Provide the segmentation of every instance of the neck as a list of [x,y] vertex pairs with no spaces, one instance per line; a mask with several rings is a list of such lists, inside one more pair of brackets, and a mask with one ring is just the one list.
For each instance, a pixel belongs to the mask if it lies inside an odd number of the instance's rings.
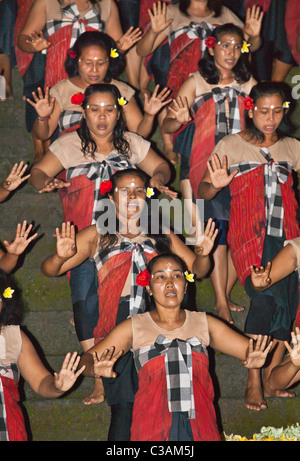
[[208,16],[211,12],[211,11],[207,6],[207,1],[202,2],[196,1],[191,0],[190,6],[188,7],[187,12],[189,15],[193,16],[204,17]]
[[176,327],[181,326],[185,319],[185,311],[180,308],[180,305],[173,307],[170,309],[165,308],[161,306],[156,305],[156,309],[153,311],[151,313],[153,320],[158,324],[164,324],[171,327]]

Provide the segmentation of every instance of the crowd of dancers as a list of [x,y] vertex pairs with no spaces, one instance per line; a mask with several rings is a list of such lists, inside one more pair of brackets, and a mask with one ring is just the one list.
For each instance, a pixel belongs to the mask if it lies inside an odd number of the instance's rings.
[[[50,374],[22,327],[21,300],[11,274],[23,252],[37,236],[28,220],[18,224],[14,242],[4,241],[5,249],[0,254],[0,440],[28,440],[18,400],[18,382],[20,374],[40,396],[53,399],[70,390],[80,375],[94,379],[93,391],[82,403],[95,406],[106,400],[112,411],[108,441],[220,441],[221,437],[214,407],[214,392],[209,370],[209,347],[237,358],[249,370],[245,390],[245,406],[253,411],[267,410],[266,397],[294,397],[290,387],[300,380],[300,313],[299,302],[300,234],[295,178],[300,171],[300,145],[289,118],[294,106],[291,88],[283,82],[292,68],[300,65],[300,10],[296,0],[248,0],[244,1],[196,0],[163,1],[141,0],[1,0],[1,22],[12,26],[0,30],[0,69],[5,78],[7,98],[13,98],[11,68],[16,64],[23,81],[26,128],[32,139],[33,162],[28,166],[20,158],[0,187],[0,201],[9,200],[10,193],[26,181],[41,194],[59,192],[65,222],[56,224],[56,253],[46,256],[40,270],[47,278],[66,274],[70,285],[75,329],[83,354],[67,353],[59,373]],[[215,296],[215,315],[208,314],[192,304],[188,295],[190,282],[210,277]],[[189,231],[179,236],[156,207],[162,197],[179,202],[189,216]],[[250,298],[244,332],[233,328],[231,312],[244,310],[230,298],[237,279]],[[160,153],[151,141],[155,129],[163,140]],[[177,174],[180,191],[171,186]]]

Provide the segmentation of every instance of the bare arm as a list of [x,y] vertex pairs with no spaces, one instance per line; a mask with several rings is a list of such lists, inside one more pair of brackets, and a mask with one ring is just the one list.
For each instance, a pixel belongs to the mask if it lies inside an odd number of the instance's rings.
[[89,258],[92,258],[95,253],[95,249],[97,242],[97,233],[96,226],[93,225],[83,229],[75,236],[75,227],[69,223],[62,223],[62,229],[56,228],[57,248],[56,252],[48,257],[42,264],[41,269],[43,274],[49,277],[55,277],[63,274],[75,267],[76,267]]
[[55,176],[63,170],[63,166],[55,155],[49,150],[48,150],[41,160],[32,167],[29,183],[41,193],[44,192],[49,192],[57,188],[66,187],[71,184],[63,181],[55,178]]
[[28,53],[32,53],[40,51],[49,47],[50,43],[43,37],[42,31],[46,23],[46,5],[45,0],[35,0],[32,5],[30,10],[25,24],[23,28],[19,34],[17,38],[17,44],[19,48],[23,51]]
[[108,375],[102,370],[107,367],[107,363],[103,368],[100,362],[101,357],[109,350],[112,350],[112,354],[118,357],[128,352],[132,346],[132,320],[129,318],[118,325],[100,342],[83,354],[79,366],[85,366],[84,375],[92,377],[97,376],[110,376],[115,377],[112,373],[112,369],[114,362],[108,364]]
[[21,331],[22,343],[22,348],[18,363],[22,377],[24,378],[35,392],[45,398],[55,398],[59,397],[73,386],[78,376],[83,372],[83,368],[75,373],[75,372],[71,370],[76,370],[79,360],[76,353],[71,356],[71,354],[67,354],[61,370],[59,374],[55,373],[54,376],[45,368],[33,345],[25,333]]
[[38,139],[45,140],[50,138],[54,132],[58,125],[59,118],[61,113],[61,109],[55,98],[50,96],[49,92],[49,88],[45,88],[45,94],[43,94],[42,89],[38,87],[37,94],[33,92],[33,101],[27,98],[27,103],[33,106],[37,112],[38,116],[34,123],[33,128],[33,132]]

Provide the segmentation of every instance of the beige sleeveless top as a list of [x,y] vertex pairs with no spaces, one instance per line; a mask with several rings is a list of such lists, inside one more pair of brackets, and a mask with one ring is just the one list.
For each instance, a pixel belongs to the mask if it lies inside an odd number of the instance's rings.
[[132,351],[139,349],[142,347],[153,345],[158,336],[162,335],[171,340],[178,338],[184,340],[196,336],[200,342],[207,346],[209,345],[210,339],[206,314],[205,312],[197,312],[185,310],[186,318],[182,326],[173,330],[167,330],[157,325],[152,318],[149,312],[132,316],[132,330],[133,334]]
[[20,328],[17,324],[17,326],[13,325],[8,325],[10,326],[5,326],[1,328],[0,333],[0,362],[5,365],[12,363],[18,363],[19,357],[21,352],[22,342]]
[[[69,6],[66,4],[62,5],[56,0],[45,0],[46,6],[46,20],[48,21],[56,19],[64,19],[68,17],[62,14],[61,9],[64,6]],[[101,13],[101,19],[106,23],[110,17],[111,9],[111,0],[101,0],[95,5],[91,5],[86,9],[79,12],[82,18],[93,8],[98,9]]]
[[284,246],[288,245],[286,244],[291,244],[295,252],[297,260],[297,266],[295,270],[299,270],[300,268],[300,237],[299,237],[292,240],[287,240],[284,242]]

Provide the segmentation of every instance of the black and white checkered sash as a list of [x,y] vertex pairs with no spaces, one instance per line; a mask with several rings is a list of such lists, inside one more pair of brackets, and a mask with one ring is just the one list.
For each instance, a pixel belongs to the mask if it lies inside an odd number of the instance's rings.
[[[213,98],[215,105],[216,120],[215,127],[215,143],[217,144],[225,135],[237,133],[241,131],[241,125],[240,120],[241,116],[239,106],[238,96],[246,96],[243,89],[244,88],[232,86],[233,87],[215,88],[210,92],[202,95],[196,99],[191,108],[194,117],[201,106],[210,99]],[[226,112],[225,101],[228,100],[229,106],[229,118],[226,117]]]
[[7,419],[5,401],[3,386],[1,378],[3,376],[14,380],[18,382],[20,375],[17,365],[13,363],[9,365],[5,365],[0,362],[0,441],[9,441],[9,437],[8,434],[6,421]]
[[212,30],[216,27],[206,22],[196,23],[191,21],[190,24],[171,32],[168,36],[169,45],[171,45],[174,40],[181,35],[185,34],[192,40],[199,38],[201,38],[201,53],[202,57],[206,47],[205,42],[206,38],[210,35]]
[[86,175],[89,180],[95,183],[94,190],[94,203],[92,217],[92,224],[96,223],[100,206],[100,201],[102,197],[100,190],[101,181],[108,180],[116,170],[121,170],[135,167],[124,157],[121,157],[119,154],[112,152],[106,159],[101,162],[95,162],[84,164],[74,167],[68,168],[66,172],[66,181],[82,175]]
[[81,19],[76,3],[71,3],[71,4],[61,9],[62,14],[68,18],[62,19],[56,19],[47,21],[45,31],[45,36],[49,37],[55,33],[58,30],[66,26],[73,25],[71,39],[69,47],[72,47],[79,36],[86,31],[86,26],[96,29],[100,31],[105,31],[105,23],[101,19],[99,11],[95,8],[93,8]]
[[230,173],[236,169],[240,170],[235,177],[237,177],[263,165],[264,165],[264,177],[265,199],[265,212],[267,229],[266,231],[268,235],[278,237],[283,237],[283,226],[284,210],[283,206],[281,188],[280,184],[285,184],[293,169],[291,164],[288,162],[274,162],[267,148],[261,148],[260,152],[267,161],[267,163],[262,164],[258,162],[243,162],[230,166]]
[[136,284],[136,276],[147,267],[147,259],[145,253],[149,253],[150,254],[156,251],[154,245],[150,239],[147,239],[140,243],[135,243],[126,238],[122,238],[120,244],[99,251],[94,257],[94,258],[98,272],[108,259],[120,253],[125,252],[132,253],[131,268],[131,287],[129,311],[130,316],[145,312],[145,287]]
[[71,110],[64,110],[61,114],[59,118],[59,127],[60,133],[62,133],[66,130],[70,128],[72,128],[80,124],[82,120],[82,112]]
[[188,412],[189,419],[196,419],[193,386],[192,359],[192,351],[208,355],[206,346],[201,343],[195,336],[186,340],[177,339],[171,340],[160,334],[156,340],[153,346],[145,346],[133,352],[135,364],[137,372],[150,360],[161,355],[165,355],[165,367],[167,384],[168,402],[169,412]]

